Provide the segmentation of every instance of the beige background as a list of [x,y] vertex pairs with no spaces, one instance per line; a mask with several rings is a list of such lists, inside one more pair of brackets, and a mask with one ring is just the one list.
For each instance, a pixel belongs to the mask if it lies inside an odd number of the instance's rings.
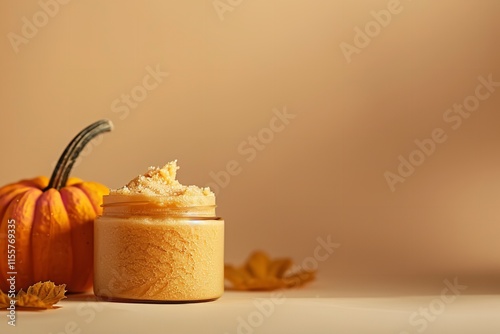
[[[231,159],[240,163],[241,173],[231,177],[229,185],[218,192],[219,213],[227,220],[226,257],[229,262],[240,262],[252,249],[261,248],[276,256],[291,255],[299,263],[314,253],[318,238],[330,238],[342,246],[320,265],[321,278],[337,281],[339,288],[353,283],[361,288],[368,284],[426,282],[438,284],[445,277],[458,277],[473,289],[483,288],[485,282],[500,279],[500,91],[494,93],[455,131],[442,118],[446,110],[475,92],[479,75],[500,81],[499,14],[500,2],[483,0],[401,1],[402,11],[348,63],[339,46],[343,42],[353,44],[356,26],[362,28],[374,19],[369,12],[385,9],[390,1],[291,0],[243,1],[219,18],[211,0],[183,1],[73,1],[60,7],[58,13],[15,53],[7,34],[21,34],[24,17],[31,18],[42,9],[36,0],[0,2],[0,74],[1,146],[0,184],[51,172],[52,166],[67,143],[81,128],[102,117],[114,121],[115,130],[90,146],[72,174],[117,188],[151,165],[160,165],[177,158],[181,167],[179,175],[181,182],[202,185],[213,182],[209,173],[221,171]],[[442,128],[449,138],[393,193],[384,179],[384,171],[396,172],[399,154],[407,157],[416,147],[413,140],[428,138],[434,128]],[[296,117],[249,163],[237,148],[268,125],[275,109],[285,108]],[[142,83],[147,66],[157,66],[170,75],[125,117],[113,111],[111,103]]]

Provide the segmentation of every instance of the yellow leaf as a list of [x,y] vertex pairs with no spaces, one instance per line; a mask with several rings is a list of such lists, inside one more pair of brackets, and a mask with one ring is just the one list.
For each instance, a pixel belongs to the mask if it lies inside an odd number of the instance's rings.
[[267,275],[269,260],[268,256],[264,252],[258,251],[253,253],[250,257],[247,262],[247,270],[257,278],[264,279]]
[[[65,284],[56,286],[53,282],[48,281],[43,283],[39,282],[28,288],[27,292],[20,290],[15,298],[16,303],[14,304],[18,307],[26,308],[49,309],[60,300],[65,298]],[[0,289],[0,309],[4,309],[10,305],[11,299],[4,293]]]
[[45,303],[37,296],[28,294],[23,291],[21,291],[18,295],[16,303],[17,307],[35,308],[44,309],[51,308],[52,306]]
[[35,296],[45,304],[51,306],[63,299],[66,298],[65,295],[66,289],[65,291],[66,284],[56,286],[52,281],[48,281],[43,283],[39,282],[28,288],[27,294]]
[[291,259],[285,258],[287,259],[278,259],[272,262],[269,268],[269,271],[268,276],[273,277],[277,277],[282,278],[285,274],[288,269],[292,266],[292,262]]
[[290,276],[284,278],[284,283],[285,283],[287,287],[296,287],[304,285],[306,283],[315,279],[315,271],[302,271],[297,273]]
[[288,258],[283,258],[274,260],[270,260],[267,254],[261,251],[258,251],[251,254],[244,265],[238,268],[229,265],[225,265],[225,278],[230,284],[229,289],[236,290],[264,291],[269,290],[298,287],[315,279],[315,271],[311,271],[299,270],[287,275],[287,273],[293,264],[292,260]]
[[247,279],[248,278],[244,275],[246,274],[240,270],[236,269],[233,266],[227,265],[225,267],[225,278],[231,282],[236,290],[244,289],[246,284],[245,283]]
[[0,308],[2,309],[7,308],[10,304],[10,299],[7,294],[5,294],[1,289],[0,292]]

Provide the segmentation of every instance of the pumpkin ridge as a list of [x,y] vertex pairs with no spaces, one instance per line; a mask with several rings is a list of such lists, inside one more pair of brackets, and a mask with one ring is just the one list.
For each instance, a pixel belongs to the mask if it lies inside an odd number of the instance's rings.
[[84,255],[93,254],[93,237],[94,221],[96,214],[91,200],[87,197],[84,191],[77,187],[64,187],[60,192],[67,212],[70,219],[73,256],[73,269],[70,288],[74,291],[84,291],[89,288],[88,284],[89,278],[92,278],[93,266],[93,257],[86,256]]
[[[17,273],[16,278],[16,287],[19,289],[24,286],[33,284],[32,264],[33,260],[31,249],[31,229],[36,208],[36,201],[42,193],[39,189],[33,188],[23,193],[18,194],[9,204],[2,217],[0,229],[0,233],[7,232],[8,219],[14,219],[16,228],[15,232],[16,240],[15,246],[16,252],[16,261],[15,268]],[[6,261],[0,261],[0,270],[2,278],[2,288],[6,273],[10,271]],[[7,258],[7,247],[0,248],[0,256],[5,259]]]
[[12,183],[5,185],[0,188],[0,190],[4,188],[11,187],[17,187],[21,185],[31,188],[37,188],[41,189],[47,185],[48,183],[48,178],[44,176],[38,176],[33,178],[27,179],[23,179],[17,182]]
[[11,193],[12,192],[17,190],[22,189],[26,190],[32,188],[26,185],[6,185],[8,186],[1,187],[0,190],[0,198]]
[[73,187],[76,187],[83,191],[89,199],[94,209],[96,215],[100,215],[102,213],[102,209],[101,205],[102,203],[102,196],[109,193],[109,189],[101,184],[96,182],[92,182],[86,181],[88,182],[84,182],[77,184],[73,185]]
[[73,257],[71,243],[69,236],[70,232],[70,228],[69,217],[61,199],[60,192],[53,188],[44,192],[39,198],[36,207],[36,212],[33,225],[32,245],[33,249],[33,257],[39,259],[33,263],[33,268],[35,280],[45,281],[50,280],[58,284],[67,284],[71,278],[71,274],[73,264],[72,259]]
[[4,194],[0,194],[0,217],[4,217],[3,216],[6,211],[8,206],[12,201],[15,197],[22,193],[24,193],[34,188],[29,188],[23,187],[21,188],[15,189],[15,188]]

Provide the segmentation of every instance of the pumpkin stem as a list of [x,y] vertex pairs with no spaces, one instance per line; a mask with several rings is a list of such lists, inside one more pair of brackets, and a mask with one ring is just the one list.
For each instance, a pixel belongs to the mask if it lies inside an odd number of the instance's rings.
[[65,186],[72,168],[79,155],[86,145],[94,138],[100,134],[111,131],[113,126],[110,120],[100,120],[88,126],[76,135],[66,148],[59,159],[53,172],[48,185],[43,191],[53,188],[58,190]]

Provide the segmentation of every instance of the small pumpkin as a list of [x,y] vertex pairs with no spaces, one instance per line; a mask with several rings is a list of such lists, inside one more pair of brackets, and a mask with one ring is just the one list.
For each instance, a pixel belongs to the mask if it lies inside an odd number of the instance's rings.
[[[96,216],[101,213],[102,195],[107,194],[109,190],[104,185],[94,182],[85,182],[77,178],[69,177],[70,172],[80,153],[88,142],[98,135],[112,130],[112,123],[106,119],[92,124],[81,131],[69,144],[58,161],[50,179],[42,176],[6,185],[0,188],[0,289],[8,292],[10,285],[7,279],[15,275],[15,290],[25,289],[37,282],[50,280],[58,284],[66,284],[69,292],[82,292],[91,288],[93,271],[93,222]],[[10,266],[8,260],[9,254],[11,259]],[[9,241],[9,235],[15,242]],[[13,262],[12,254],[16,254]]]

